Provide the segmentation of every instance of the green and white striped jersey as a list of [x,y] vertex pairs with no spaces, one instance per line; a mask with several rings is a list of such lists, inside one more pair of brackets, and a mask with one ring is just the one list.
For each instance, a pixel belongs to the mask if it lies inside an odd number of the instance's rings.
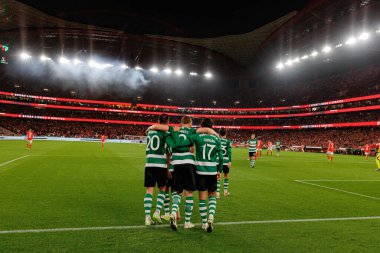
[[225,138],[221,138],[221,145],[223,152],[223,165],[228,165],[228,163],[232,161],[231,152],[232,145],[230,140]]
[[281,140],[280,142],[279,140],[275,142],[276,149],[277,148],[281,148],[282,145]]
[[251,152],[256,153],[257,141],[256,137],[255,139],[249,139],[247,142],[249,146],[249,152]]
[[149,131],[147,136],[146,155],[146,167],[148,167],[167,168],[166,153],[167,143],[171,147],[174,145],[170,132],[158,131],[152,130],[150,131]]
[[176,147],[184,147],[189,146],[195,144],[196,150],[196,159],[195,163],[196,167],[196,173],[202,175],[216,175],[218,171],[221,172],[223,167],[223,153],[220,138],[212,135],[204,134],[194,134],[185,140],[181,138],[175,138],[175,143]]
[[[188,164],[196,165],[195,164],[194,154],[190,152],[190,146],[187,147],[181,147],[173,148],[172,158],[173,160],[173,165]],[[174,133],[174,138],[178,139],[179,138],[184,140],[189,139],[192,135],[196,134],[196,130],[195,128],[181,127],[179,131]]]

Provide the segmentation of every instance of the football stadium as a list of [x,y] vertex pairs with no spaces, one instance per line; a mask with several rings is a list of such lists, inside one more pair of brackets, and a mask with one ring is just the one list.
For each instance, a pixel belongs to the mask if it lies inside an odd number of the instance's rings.
[[209,2],[83,1],[0,0],[0,252],[379,252],[380,202],[380,0],[326,0]]

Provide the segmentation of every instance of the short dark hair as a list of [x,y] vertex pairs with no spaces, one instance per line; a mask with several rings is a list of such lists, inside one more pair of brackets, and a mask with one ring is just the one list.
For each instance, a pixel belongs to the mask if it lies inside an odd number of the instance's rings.
[[212,128],[213,126],[213,122],[211,118],[204,118],[202,121],[201,126],[204,127]]
[[219,133],[220,133],[221,136],[226,136],[227,132],[228,131],[224,128],[221,128]]
[[168,115],[164,113],[165,114],[161,114],[159,117],[159,123],[162,124],[167,124],[169,120],[169,116]]
[[183,118],[182,116],[181,123],[184,124],[192,124],[192,118],[189,116],[184,116]]

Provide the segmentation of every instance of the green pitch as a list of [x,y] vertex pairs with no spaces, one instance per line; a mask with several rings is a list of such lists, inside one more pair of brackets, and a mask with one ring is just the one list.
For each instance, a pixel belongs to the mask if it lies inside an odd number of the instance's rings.
[[[380,207],[380,173],[375,172],[374,157],[367,162],[364,157],[352,156],[336,156],[333,163],[329,163],[323,154],[282,152],[280,157],[260,157],[254,169],[249,168],[247,149],[233,149],[233,158],[230,182],[230,197],[222,197],[217,204],[215,230],[210,234],[201,231],[199,224],[194,230],[184,231],[181,227],[177,233],[166,227],[143,227],[144,219],[143,198],[145,191],[143,184],[145,149],[144,145],[113,144],[107,143],[103,152],[99,143],[85,143],[34,141],[32,151],[25,150],[25,143],[20,141],[0,141],[0,252],[89,252],[198,252],[377,252],[379,247]],[[87,227],[92,230],[47,232],[42,229],[81,228]],[[192,222],[199,223],[198,202],[196,198]],[[344,218],[340,220],[318,220],[326,218]],[[372,217],[359,220],[354,217]]]

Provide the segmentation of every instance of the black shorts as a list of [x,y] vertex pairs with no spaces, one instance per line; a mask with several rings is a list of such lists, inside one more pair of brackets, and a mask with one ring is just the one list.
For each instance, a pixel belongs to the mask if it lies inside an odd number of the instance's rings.
[[145,169],[145,173],[144,186],[147,187],[155,187],[157,183],[157,185],[159,188],[164,187],[166,186],[167,180],[167,170],[166,168],[150,167],[146,167]]
[[280,152],[281,148],[277,147],[276,146],[276,151],[279,152]]
[[223,165],[223,172],[224,174],[228,174],[230,170],[230,169],[227,165]]
[[217,189],[217,175],[202,175],[196,174],[196,179],[197,189],[198,191],[202,191],[215,192]]
[[182,190],[191,191],[195,191],[196,189],[195,169],[195,165],[189,164],[177,164],[179,165],[174,165],[174,168],[175,174],[173,178],[174,182],[173,186],[173,190],[177,192],[177,193],[181,193],[184,191]]
[[256,152],[249,152],[249,157],[255,156],[256,154]]
[[174,178],[173,180],[174,176],[174,171],[172,171],[170,172],[172,176],[171,179],[167,178],[166,183],[166,188],[170,188],[173,189],[174,187]]

